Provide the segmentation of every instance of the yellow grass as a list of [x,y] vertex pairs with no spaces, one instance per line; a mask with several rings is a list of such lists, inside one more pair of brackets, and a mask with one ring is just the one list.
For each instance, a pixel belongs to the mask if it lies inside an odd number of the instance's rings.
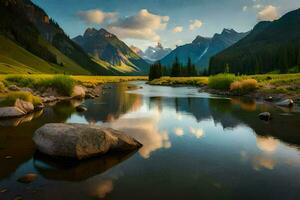
[[189,85],[198,86],[207,85],[208,83],[208,77],[162,77],[159,79],[155,79],[149,82],[149,84],[154,85]]

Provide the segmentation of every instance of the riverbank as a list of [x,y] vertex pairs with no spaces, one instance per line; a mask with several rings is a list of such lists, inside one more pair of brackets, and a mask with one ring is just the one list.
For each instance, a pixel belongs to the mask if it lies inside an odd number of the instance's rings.
[[245,80],[253,79],[257,81],[256,89],[248,93],[240,93],[232,92],[228,89],[229,90],[223,90],[211,88],[209,86],[209,77],[163,77],[147,83],[151,85],[170,86],[195,86],[200,88],[200,91],[216,94],[230,96],[245,96],[252,97],[258,99],[266,99],[270,98],[279,100],[289,98],[299,102],[300,98],[300,73],[296,74],[274,74],[256,75],[240,76],[237,78]]
[[[19,117],[41,109],[47,104],[64,100],[79,99],[86,99],[95,98],[99,96],[111,87],[104,85],[108,83],[113,83],[142,80],[146,80],[147,77],[137,76],[132,77],[110,76],[76,76],[54,75],[40,75],[0,75],[0,110],[1,108],[0,116],[1,118],[12,117]],[[31,108],[30,109],[23,110],[24,105]],[[23,106],[20,107],[20,101]]]

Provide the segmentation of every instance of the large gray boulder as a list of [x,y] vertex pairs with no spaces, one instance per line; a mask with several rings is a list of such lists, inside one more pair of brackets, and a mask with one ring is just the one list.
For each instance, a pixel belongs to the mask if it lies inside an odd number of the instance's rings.
[[53,123],[51,124],[47,124],[37,130],[34,135],[33,139],[39,151],[48,155],[58,157],[67,157],[71,158],[82,159],[104,154],[112,150],[122,151],[133,150],[141,147],[142,145],[137,141],[133,138],[121,132],[112,129],[94,125],[74,124]]
[[16,107],[0,107],[0,118],[7,118],[16,117],[20,117],[26,114],[25,112]]

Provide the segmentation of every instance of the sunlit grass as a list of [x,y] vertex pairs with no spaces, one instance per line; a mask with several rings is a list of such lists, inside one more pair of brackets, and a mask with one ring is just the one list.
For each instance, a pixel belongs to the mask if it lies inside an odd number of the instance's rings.
[[41,103],[43,103],[42,102],[41,98],[33,95],[29,92],[19,91],[15,91],[17,92],[10,92],[6,94],[5,93],[4,99],[5,100],[1,101],[1,106],[13,106],[15,103],[17,99],[19,99],[28,102],[32,103],[33,105],[37,105]]
[[185,85],[200,86],[207,85],[208,83],[208,77],[162,77],[159,79],[155,79],[149,82],[149,84],[154,85],[167,85],[172,86],[172,85],[176,86],[177,85]]
[[100,85],[98,84],[112,83],[123,82],[132,81],[136,81],[140,80],[144,81],[148,80],[148,77],[144,76],[72,76],[72,78],[81,84],[88,87],[91,86]]

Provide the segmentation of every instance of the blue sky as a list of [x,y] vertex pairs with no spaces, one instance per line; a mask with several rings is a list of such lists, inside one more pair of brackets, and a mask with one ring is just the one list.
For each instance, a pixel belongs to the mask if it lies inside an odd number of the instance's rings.
[[89,27],[104,28],[115,34],[123,40],[129,45],[134,45],[142,49],[150,45],[154,45],[159,41],[166,47],[174,48],[177,45],[188,43],[192,41],[197,35],[211,37],[214,33],[221,32],[223,28],[232,28],[238,31],[244,32],[250,30],[258,21],[265,20],[272,20],[276,19],[289,11],[300,8],[300,0],[32,0],[41,7],[53,18],[58,22],[71,38],[84,33],[85,29]]

